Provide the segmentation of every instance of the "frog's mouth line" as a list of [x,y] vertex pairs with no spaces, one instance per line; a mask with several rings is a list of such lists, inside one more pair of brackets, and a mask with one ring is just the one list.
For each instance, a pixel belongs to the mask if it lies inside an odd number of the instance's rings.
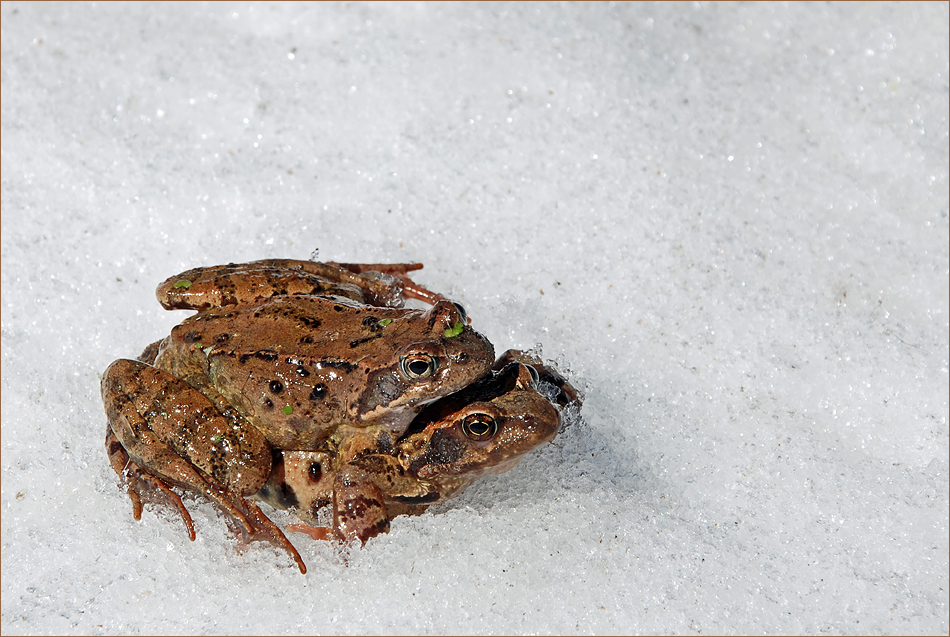
[[398,439],[397,443],[403,441],[412,435],[420,433],[433,423],[447,418],[452,414],[459,412],[468,405],[474,402],[488,402],[511,391],[517,382],[519,369],[517,363],[510,363],[500,371],[494,372],[457,392],[441,398],[428,401],[403,435]]

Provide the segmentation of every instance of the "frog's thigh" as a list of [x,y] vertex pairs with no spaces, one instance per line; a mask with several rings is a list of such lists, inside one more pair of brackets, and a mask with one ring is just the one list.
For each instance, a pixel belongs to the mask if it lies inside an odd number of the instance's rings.
[[270,471],[272,456],[267,440],[250,424],[243,422],[233,423],[220,414],[203,394],[166,372],[137,361],[121,359],[112,364],[103,375],[102,394],[108,419],[113,432],[128,454],[143,468],[177,483],[206,492],[209,488],[208,476],[227,489],[241,495],[254,493],[263,485]]
[[253,303],[276,296],[307,295],[335,295],[364,303],[363,287],[367,284],[361,277],[339,268],[308,262],[274,259],[241,264],[231,264],[193,269],[171,277],[157,287],[156,296],[160,304],[166,309],[188,309],[201,310],[226,306]]

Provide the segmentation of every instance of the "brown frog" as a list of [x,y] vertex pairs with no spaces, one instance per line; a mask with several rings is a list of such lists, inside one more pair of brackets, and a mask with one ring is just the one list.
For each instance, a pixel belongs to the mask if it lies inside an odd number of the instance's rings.
[[[461,389],[489,371],[494,356],[492,344],[468,326],[463,308],[414,284],[406,274],[419,264],[372,265],[319,263],[286,259],[193,269],[164,281],[155,292],[164,307],[201,310],[174,328],[169,337],[148,347],[138,360],[117,360],[103,373],[102,394],[109,423],[105,442],[114,470],[127,476],[136,519],[140,518],[142,486],[149,485],[178,508],[193,540],[194,532],[190,517],[169,483],[199,491],[220,505],[254,539],[266,539],[289,550],[303,572],[303,563],[281,532],[245,497],[259,491],[271,471],[272,449],[317,450],[339,429],[355,434],[365,428],[394,439],[401,435],[426,403]],[[401,309],[403,297],[422,299],[434,304],[428,311]]]
[[[305,525],[292,525],[288,528],[309,534],[316,539],[337,539],[347,542],[358,539],[362,542],[389,529],[389,520],[399,514],[419,514],[432,504],[453,497],[483,475],[503,473],[517,464],[527,452],[553,439],[561,425],[561,411],[570,404],[580,406],[579,394],[559,375],[529,355],[511,349],[498,359],[492,374],[458,392],[425,407],[401,439],[391,446],[385,438],[356,449],[351,436],[338,445],[333,437],[322,451],[276,451],[274,469],[257,497],[277,508],[292,508]],[[328,523],[326,509],[332,510],[332,528],[316,525]]]

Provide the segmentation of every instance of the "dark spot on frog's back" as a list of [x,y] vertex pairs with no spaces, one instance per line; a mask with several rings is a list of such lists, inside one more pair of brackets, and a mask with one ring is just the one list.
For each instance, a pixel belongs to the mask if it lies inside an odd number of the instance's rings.
[[326,386],[322,384],[317,384],[313,389],[310,394],[309,398],[313,401],[321,400],[326,396],[327,392]]
[[231,335],[227,333],[222,333],[217,335],[214,339],[216,343],[222,343],[227,342],[230,338]]
[[278,354],[271,350],[261,350],[241,355],[239,360],[242,364],[247,362],[250,358],[256,358],[264,361],[271,362],[277,360]]
[[317,328],[321,325],[321,321],[315,318],[303,316],[299,316],[298,319],[302,324],[309,328]]
[[367,316],[362,321],[362,325],[367,328],[373,333],[377,333],[382,331],[383,327],[380,323],[378,318],[374,316]]
[[328,367],[342,370],[346,372],[351,372],[358,367],[354,364],[347,361],[332,361],[324,360],[320,362],[320,365],[324,367]]
[[269,388],[271,392],[276,395],[281,393],[284,389],[284,385],[278,380],[274,380],[269,383]]
[[364,343],[380,338],[383,334],[376,334],[374,335],[355,340],[350,342],[349,345],[350,348],[354,348]]

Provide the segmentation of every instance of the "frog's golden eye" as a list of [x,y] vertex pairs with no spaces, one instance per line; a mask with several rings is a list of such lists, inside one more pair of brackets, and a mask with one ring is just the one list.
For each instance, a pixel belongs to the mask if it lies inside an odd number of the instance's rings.
[[495,419],[489,415],[484,413],[474,413],[465,417],[462,423],[462,430],[467,437],[475,441],[486,441],[492,438],[498,432],[498,425]]
[[428,354],[417,353],[408,355],[403,357],[400,362],[400,366],[404,375],[410,379],[414,380],[427,378],[435,374],[437,367],[437,360]]

